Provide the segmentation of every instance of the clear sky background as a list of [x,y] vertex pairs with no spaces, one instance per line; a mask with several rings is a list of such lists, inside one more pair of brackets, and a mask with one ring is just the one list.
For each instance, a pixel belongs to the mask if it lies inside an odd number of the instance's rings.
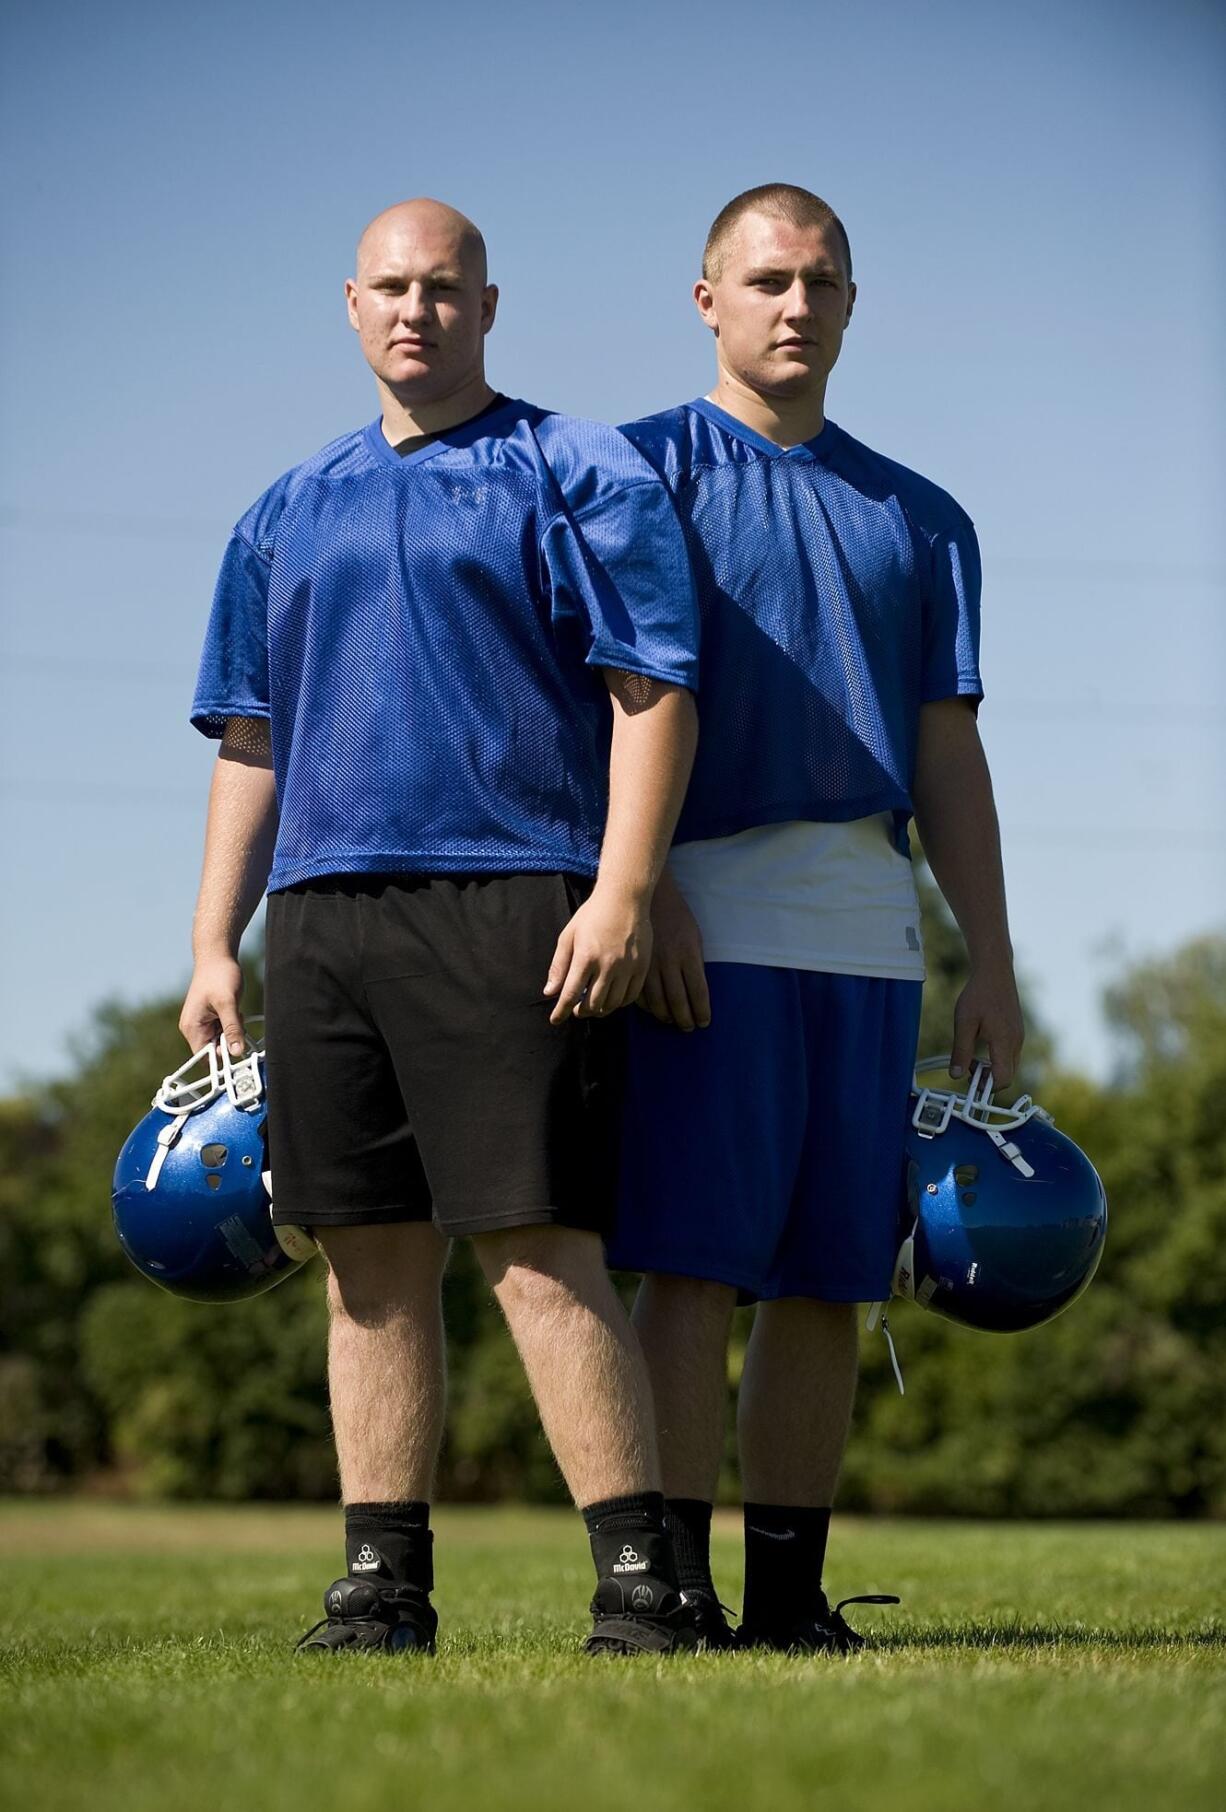
[[1223,95],[1226,14],[1210,0],[936,0],[928,5],[784,0],[426,7],[413,0],[207,6],[10,0],[4,11],[0,522],[4,602],[0,1086],[55,1071],[100,998],[140,999],[183,987],[212,749],[187,726],[187,707],[216,568],[230,525],[276,474],[375,413],[373,384],[344,318],[341,289],[358,229],[381,207],[416,192],[451,200],[484,227],[503,298],[489,363],[499,388],[616,422],[703,392],[711,383],[711,348],[688,299],[707,223],[732,193],[765,180],[792,180],[824,194],[848,224],[861,293],[827,406],[847,430],[951,489],[978,522],[985,564],[982,730],[996,779],[1019,963],[1067,1061],[1106,1074],[1113,1055],[1096,1007],[1103,983],[1128,959],[1163,950],[1226,919],[1226,747],[1221,704],[1226,665]]

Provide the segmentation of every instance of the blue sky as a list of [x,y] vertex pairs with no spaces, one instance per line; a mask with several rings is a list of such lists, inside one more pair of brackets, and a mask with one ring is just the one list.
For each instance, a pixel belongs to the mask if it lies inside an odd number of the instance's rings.
[[489,368],[498,386],[574,412],[621,420],[708,389],[711,351],[688,297],[707,223],[729,195],[761,180],[793,180],[822,192],[848,223],[861,293],[828,408],[848,430],[948,487],[976,519],[985,553],[983,734],[996,778],[1018,959],[1067,1059],[1103,1074],[1111,1058],[1096,999],[1122,960],[1163,950],[1226,919],[1226,746],[1219,702],[1226,663],[1224,360],[1223,13],[1210,3],[837,5],[791,3],[427,8],[414,4],[152,6],[9,2],[3,43],[4,274],[1,341],[0,552],[3,576],[4,1017],[0,1086],[56,1070],[95,1001],[140,998],[184,985],[211,751],[185,718],[216,566],[231,523],[277,473],[375,412],[372,382],[344,320],[341,286],[364,220],[407,193],[439,194],[483,225],[503,298]]

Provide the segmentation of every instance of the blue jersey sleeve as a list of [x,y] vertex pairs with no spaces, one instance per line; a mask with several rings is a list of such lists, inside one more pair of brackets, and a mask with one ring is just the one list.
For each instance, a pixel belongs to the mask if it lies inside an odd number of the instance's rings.
[[696,690],[698,667],[698,610],[687,547],[672,499],[658,476],[624,436],[602,425],[553,416],[538,429],[558,506],[544,527],[540,548],[555,620],[574,619],[584,639],[587,664],[633,672]]
[[268,718],[270,711],[267,628],[267,601],[270,563],[242,533],[241,528],[233,533],[223,558],[205,639],[191,714],[192,724],[208,737],[221,738],[229,717]]
[[953,697],[983,698],[983,687],[979,669],[981,570],[978,542],[972,522],[959,512],[958,518],[947,525],[925,530],[930,550],[930,575],[924,602],[922,689],[922,703]]

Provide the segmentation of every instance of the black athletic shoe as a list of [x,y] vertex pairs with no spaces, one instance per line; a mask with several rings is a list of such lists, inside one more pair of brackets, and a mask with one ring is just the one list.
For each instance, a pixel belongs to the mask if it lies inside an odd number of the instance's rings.
[[329,1587],[324,1598],[325,1617],[296,1643],[296,1651],[360,1648],[434,1655],[438,1616],[425,1594],[412,1588],[380,1585],[346,1576]]
[[721,1604],[715,1593],[704,1588],[684,1588],[684,1595],[694,1614],[699,1649],[709,1651],[730,1649],[735,1645],[734,1633],[727,1620],[727,1608]]
[[764,1648],[784,1652],[849,1654],[865,1646],[865,1638],[851,1628],[840,1614],[844,1605],[853,1603],[896,1604],[900,1602],[898,1596],[876,1594],[851,1597],[840,1601],[832,1608],[823,1593],[818,1608],[804,1616],[778,1625],[755,1625],[743,1623],[736,1632],[735,1643],[738,1649]]
[[612,1577],[599,1579],[591,1606],[594,1627],[582,1646],[585,1653],[625,1655],[643,1652],[659,1654],[693,1651],[699,1646],[695,1614],[684,1593],[656,1576],[640,1574],[625,1582]]

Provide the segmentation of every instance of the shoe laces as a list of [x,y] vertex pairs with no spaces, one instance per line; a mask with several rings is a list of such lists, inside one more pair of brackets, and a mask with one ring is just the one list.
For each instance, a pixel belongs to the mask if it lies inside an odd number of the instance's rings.
[[826,1600],[826,1610],[831,1622],[845,1630],[850,1630],[841,1614],[844,1606],[859,1603],[884,1605],[885,1604],[899,1604],[902,1600],[895,1594],[863,1594],[850,1596],[840,1600],[831,1608]]
[[694,1608],[717,1609],[728,1619],[737,1615],[733,1607],[728,1606],[722,1602],[714,1591],[706,1588],[687,1588],[683,1587],[680,1594]]

